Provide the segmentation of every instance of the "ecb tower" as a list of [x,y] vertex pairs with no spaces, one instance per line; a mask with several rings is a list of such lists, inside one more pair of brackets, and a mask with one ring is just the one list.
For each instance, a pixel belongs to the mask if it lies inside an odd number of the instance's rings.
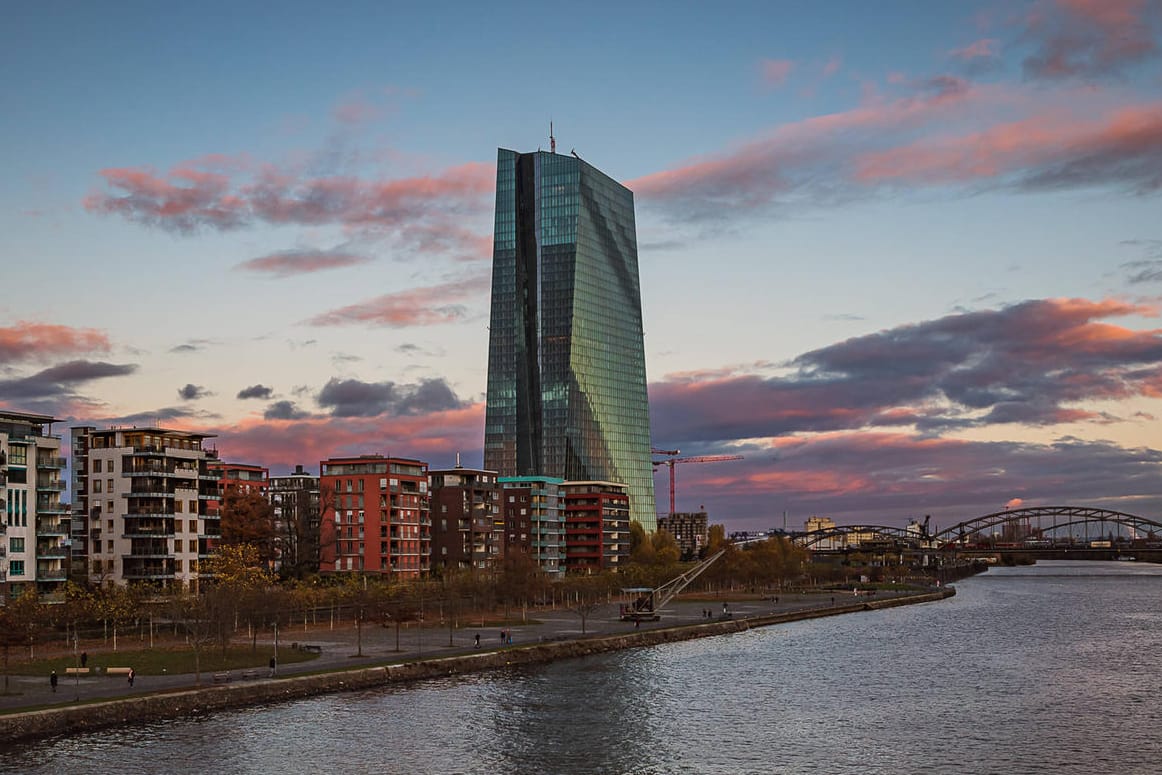
[[573,481],[607,481],[627,485],[632,516],[649,532],[656,527],[642,316],[632,192],[581,159],[549,152],[519,153],[502,149],[498,151],[484,465],[502,476],[551,476]]

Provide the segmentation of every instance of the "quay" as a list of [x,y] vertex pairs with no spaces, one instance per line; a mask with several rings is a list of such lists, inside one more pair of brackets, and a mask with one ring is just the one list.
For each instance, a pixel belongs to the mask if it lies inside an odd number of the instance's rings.
[[[366,626],[357,637],[352,628],[312,633],[321,656],[310,661],[280,666],[276,677],[247,675],[248,680],[219,680],[211,673],[203,673],[200,685],[193,674],[137,677],[136,688],[124,681],[97,676],[71,676],[61,681],[58,693],[52,694],[47,678],[39,676],[12,676],[19,692],[0,696],[0,743],[15,742],[298,699],[323,694],[545,662],[698,638],[725,635],[763,626],[941,600],[956,593],[953,587],[929,590],[881,592],[873,596],[831,591],[781,595],[763,600],[688,600],[671,603],[660,622],[621,622],[614,611],[589,616],[583,634],[580,617],[567,609],[536,612],[537,622],[508,628],[512,642],[497,643],[498,628],[473,628],[471,622],[462,622],[457,629],[437,628],[410,631],[396,652],[394,631]],[[357,656],[356,637],[360,638],[364,655]]]

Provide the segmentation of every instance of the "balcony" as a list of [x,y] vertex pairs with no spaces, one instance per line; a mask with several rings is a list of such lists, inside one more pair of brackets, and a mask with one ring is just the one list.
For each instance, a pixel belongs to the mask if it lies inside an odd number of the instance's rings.
[[36,466],[38,470],[49,470],[62,469],[66,467],[67,462],[64,457],[50,457],[38,458]]
[[54,546],[45,548],[37,548],[36,555],[37,559],[67,559],[70,555],[68,547]]
[[51,480],[38,481],[35,488],[39,491],[55,491],[60,492],[66,490],[66,482],[59,479],[49,479]]
[[68,536],[67,521],[62,520],[37,520],[36,532],[37,536]]
[[67,580],[68,575],[66,570],[60,569],[43,570],[37,569],[36,581],[63,581]]
[[42,504],[38,503],[36,507],[37,513],[43,515],[47,514],[68,515],[72,513],[70,508],[63,504],[58,503],[46,504]]

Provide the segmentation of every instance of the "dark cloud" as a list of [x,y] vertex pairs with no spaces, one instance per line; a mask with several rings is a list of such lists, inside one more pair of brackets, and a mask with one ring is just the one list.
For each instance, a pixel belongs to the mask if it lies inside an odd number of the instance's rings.
[[1097,79],[1121,76],[1133,66],[1159,56],[1157,36],[1162,16],[1162,6],[1155,2],[1135,3],[1116,0],[1093,0],[1089,2],[1067,2],[1042,0],[1034,5],[1027,18],[1026,39],[1034,44],[1036,50],[1023,61],[1024,71],[1029,78],[1057,80],[1070,78]]
[[238,392],[237,399],[258,399],[267,400],[273,395],[273,389],[261,384],[258,384],[245,388]]
[[177,345],[169,350],[170,353],[187,353],[198,352],[201,348],[193,344],[185,343],[187,344]]
[[1157,395],[1162,388],[1162,332],[1136,332],[1099,321],[1104,318],[1149,312],[1124,303],[1038,299],[995,310],[965,313],[858,337],[798,356],[789,365],[797,370],[789,376],[708,375],[651,384],[651,410],[656,436],[680,443],[884,427],[915,428],[928,433],[1000,423],[1047,425],[1076,422],[1110,422],[1111,416],[1079,408],[1085,402]]
[[354,379],[341,380],[333,377],[324,387],[316,399],[319,405],[330,410],[331,415],[338,417],[375,417],[385,414],[401,416],[418,415],[459,408],[463,405],[443,379],[423,380],[417,384],[399,385],[393,382],[369,383]]
[[294,401],[287,400],[283,400],[272,403],[268,406],[264,413],[264,419],[269,420],[296,420],[303,419],[313,416],[308,412],[298,409]]
[[[856,431],[777,440],[777,444],[682,445],[683,454],[743,454],[744,460],[682,467],[675,504],[680,512],[706,505],[712,522],[730,514],[729,526],[737,529],[782,527],[785,511],[789,529],[801,529],[807,516],[830,516],[841,523],[866,523],[903,526],[909,519],[930,514],[940,529],[1000,510],[1013,498],[1022,498],[1026,505],[1074,505],[1100,507],[1151,516],[1162,510],[1162,451],[1140,448],[1128,449],[1109,442],[1062,438],[1052,443],[967,441],[901,433]],[[669,497],[663,468],[655,479],[658,502]]]
[[206,391],[204,387],[188,383],[183,387],[178,389],[179,398],[188,401],[199,399],[213,394]]
[[187,420],[193,418],[207,418],[215,415],[198,412],[182,407],[163,407],[151,411],[138,413],[117,417],[104,418],[101,424],[114,425],[137,426],[146,426],[176,420]]
[[115,364],[82,360],[75,360],[48,368],[28,377],[0,380],[0,399],[10,400],[41,399],[49,398],[64,399],[75,397],[75,387],[94,380],[130,375],[137,370],[137,366],[132,364]]

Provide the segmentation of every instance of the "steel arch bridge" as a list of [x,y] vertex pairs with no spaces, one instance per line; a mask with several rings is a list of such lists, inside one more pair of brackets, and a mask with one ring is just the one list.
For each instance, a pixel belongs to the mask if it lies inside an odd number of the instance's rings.
[[1108,529],[1112,524],[1128,530],[1130,538],[1153,538],[1157,535],[1162,535],[1162,524],[1154,520],[1123,512],[1100,508],[1069,506],[1040,506],[1005,510],[965,521],[934,534],[931,538],[938,544],[964,542],[969,538],[999,526],[1016,528],[1009,533],[1017,534],[1017,530],[1024,529],[1017,537],[1059,537],[1064,529],[1071,536],[1075,527],[1086,526],[1086,537],[1090,537],[1088,528],[1095,525],[1101,526],[1096,538],[1104,538],[1108,533]]
[[[1106,538],[1112,525],[1118,526],[1119,537],[1123,537],[1123,530],[1128,532],[1130,539],[1158,540],[1162,546],[1162,522],[1123,512],[1099,508],[1071,506],[1042,506],[1005,510],[967,520],[933,534],[926,534],[922,530],[870,524],[837,526],[809,532],[794,537],[795,543],[806,548],[833,550],[886,541],[919,549],[930,549],[964,544],[994,528],[1008,528],[1009,537],[1018,540],[1072,536],[1076,527],[1084,525],[1086,538]],[[1088,529],[1098,525],[1099,532],[1091,535]]]

